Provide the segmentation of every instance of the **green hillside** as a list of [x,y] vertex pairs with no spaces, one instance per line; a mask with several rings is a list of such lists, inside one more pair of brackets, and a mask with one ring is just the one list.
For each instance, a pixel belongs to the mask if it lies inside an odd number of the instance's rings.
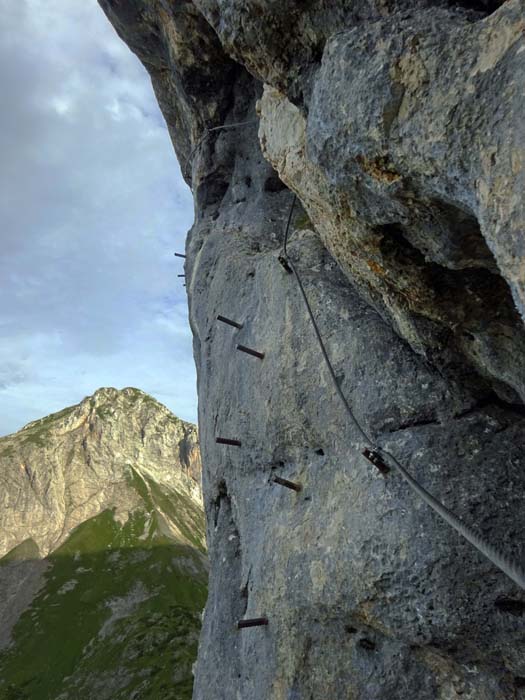
[[[43,585],[12,631],[13,644],[0,653],[0,699],[5,700],[190,700],[192,691],[191,667],[196,657],[201,611],[205,603],[207,575],[204,555],[198,549],[204,526],[202,512],[184,495],[164,491],[152,484],[146,489],[146,482],[135,473],[132,486],[142,495],[144,506],[134,511],[124,525],[117,522],[112,511],[107,510],[77,527],[63,545],[49,556]],[[14,572],[28,561],[36,547],[27,540],[0,561],[0,576],[7,566]],[[194,536],[196,548],[176,543],[164,534],[166,515]]]

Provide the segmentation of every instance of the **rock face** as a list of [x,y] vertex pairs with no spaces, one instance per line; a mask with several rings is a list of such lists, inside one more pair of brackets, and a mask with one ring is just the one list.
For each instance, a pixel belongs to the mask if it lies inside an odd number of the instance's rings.
[[[369,436],[397,457],[426,488],[491,541],[519,561],[524,562],[525,412],[525,125],[525,1],[292,0],[288,2],[228,0],[99,0],[110,21],[148,69],[196,206],[196,220],[187,240],[186,276],[199,386],[199,421],[211,578],[197,667],[194,700],[454,699],[503,700],[525,697],[525,594],[421,503],[394,472],[383,478],[360,454],[363,443],[341,407],[294,280],[278,262],[293,191],[300,201],[292,219],[289,253],[301,275],[341,387]],[[237,618],[267,615],[269,626],[236,631]],[[274,473],[304,485],[297,494],[271,482]],[[263,361],[236,351],[238,342],[266,353]],[[244,325],[239,331],[215,321],[220,313]],[[241,447],[217,445],[216,436],[239,439]]]
[[207,563],[204,551],[204,526],[200,482],[200,463],[196,427],[177,419],[170,411],[142,391],[131,389],[101,389],[77,405],[30,424],[18,432],[0,440],[0,477],[2,481],[0,519],[0,697],[7,700],[41,698],[45,700],[143,698],[191,698],[193,680],[190,669],[195,658],[201,611],[206,597]]

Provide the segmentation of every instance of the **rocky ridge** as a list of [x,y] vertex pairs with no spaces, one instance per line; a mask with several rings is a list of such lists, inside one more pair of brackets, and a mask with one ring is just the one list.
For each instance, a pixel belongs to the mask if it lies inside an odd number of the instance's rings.
[[[148,69],[184,173],[195,197],[196,220],[187,240],[186,276],[199,389],[199,418],[211,577],[197,668],[194,700],[291,700],[335,698],[508,700],[525,696],[525,594],[422,505],[393,474],[384,479],[360,455],[362,444],[338,404],[296,286],[278,261],[293,191],[300,202],[292,221],[289,251],[301,275],[341,385],[363,427],[445,504],[518,561],[525,561],[522,495],[525,484],[524,242],[525,136],[523,123],[525,62],[524,1],[381,0],[289,2],[225,0],[99,0],[110,21]],[[236,632],[236,619],[266,614],[268,627]],[[273,473],[303,483],[301,494],[290,493],[270,482]],[[237,342],[265,352],[264,361],[236,353]],[[244,324],[239,332],[215,322],[220,313]],[[215,444],[217,435],[241,440],[241,448]]]
[[[108,508],[113,508],[117,519],[126,520],[128,512],[140,498],[130,484],[132,478],[151,479],[165,488],[179,491],[198,509],[202,501],[200,478],[200,461],[197,432],[194,426],[178,419],[165,407],[140,390],[103,388],[79,404],[31,423],[14,434],[0,439],[0,557],[25,540],[32,539],[42,557],[57,549],[78,525]],[[176,523],[166,518],[165,525],[170,536],[184,544],[193,544]],[[202,547],[205,541],[201,538],[198,543]]]
[[191,697],[193,681],[191,673],[206,593],[207,566],[200,480],[200,462],[196,427],[177,419],[168,409],[140,390],[105,388],[79,404],[32,423],[16,433],[0,439],[0,475],[3,501],[0,513],[0,697],[10,700],[127,699],[131,697],[187,700]]

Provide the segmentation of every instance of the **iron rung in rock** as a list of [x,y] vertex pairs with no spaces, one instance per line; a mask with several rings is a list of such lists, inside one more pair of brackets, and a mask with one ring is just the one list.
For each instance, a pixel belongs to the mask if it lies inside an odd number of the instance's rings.
[[280,477],[275,475],[274,475],[272,480],[276,483],[283,486],[295,491],[299,493],[302,489],[301,484],[296,483]]
[[264,353],[262,353],[253,349],[247,347],[243,345],[238,344],[237,349],[247,354],[249,354],[260,359],[264,359]]
[[268,619],[265,617],[258,617],[260,618],[245,619],[237,621],[237,628],[240,629],[258,626],[263,626],[268,625]]
[[241,441],[234,439],[224,438],[220,437],[216,437],[215,441],[216,441],[217,444],[221,444],[234,446],[241,447]]
[[217,320],[229,325],[238,329],[242,329],[243,328],[243,324],[239,323],[221,315],[217,315]]

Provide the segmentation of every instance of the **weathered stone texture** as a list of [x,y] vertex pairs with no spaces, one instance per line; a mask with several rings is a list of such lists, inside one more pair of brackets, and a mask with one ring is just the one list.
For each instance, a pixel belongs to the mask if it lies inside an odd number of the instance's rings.
[[[293,190],[301,201],[292,223],[290,252],[301,274],[342,387],[367,431],[405,464],[428,489],[507,552],[524,561],[525,399],[524,112],[525,49],[523,0],[500,2],[317,1],[293,2],[222,0],[135,3],[103,0],[102,4],[121,34],[142,59],[141,37],[154,20],[159,36],[147,51],[169,56],[166,69],[173,76],[193,70],[192,88],[175,83],[159,97],[179,155],[193,152],[191,178],[197,218],[188,238],[186,268],[200,403],[199,422],[211,565],[210,592],[204,620],[194,694],[195,700],[373,700],[438,699],[507,700],[525,696],[525,594],[420,503],[394,473],[384,479],[358,454],[361,444],[337,399],[293,278],[277,262]],[[235,631],[237,618],[268,615],[269,627]],[[198,31],[179,36],[169,27],[199,12]],[[274,472],[304,485],[298,495],[270,482]],[[191,128],[181,129],[175,116],[192,94]],[[265,352],[264,361],[236,352],[238,342]],[[214,321],[222,313],[245,324],[240,332]],[[241,448],[215,445],[216,435],[241,439]],[[133,6],[145,20],[130,24],[125,14]],[[240,122],[244,126],[207,133],[201,129]],[[213,75],[214,84],[200,94],[199,82]],[[208,60],[202,41],[218,52]]]
[[[170,411],[146,394],[136,389],[128,388],[121,391],[104,387],[78,405],[29,424],[15,434],[0,439],[0,558],[22,542],[31,539],[38,546],[38,555],[43,557],[58,548],[69,536],[75,527],[107,509],[115,509],[115,516],[125,522],[134,508],[141,504],[140,496],[130,482],[132,469],[169,490],[175,490],[197,504],[202,502],[200,457],[196,427],[177,419]],[[173,538],[187,544],[187,540],[174,524],[166,523]]]
[[[523,72],[517,68],[523,43],[523,4],[508,2],[509,8],[477,24],[437,10],[392,18],[337,34],[326,45],[321,66],[313,81],[313,90],[307,118],[278,91],[268,89],[261,104],[262,120],[261,137],[266,154],[287,184],[297,191],[321,235],[342,266],[363,289],[380,312],[417,351],[429,355],[445,369],[461,355],[484,376],[490,376],[495,389],[506,400],[525,397],[525,332],[508,287],[514,292],[518,308],[523,314],[523,282],[515,274],[522,258],[523,224],[525,220],[523,168],[515,165],[524,149],[525,129],[519,115],[523,107]],[[281,133],[287,114],[298,123],[294,141],[288,145],[288,131]]]

